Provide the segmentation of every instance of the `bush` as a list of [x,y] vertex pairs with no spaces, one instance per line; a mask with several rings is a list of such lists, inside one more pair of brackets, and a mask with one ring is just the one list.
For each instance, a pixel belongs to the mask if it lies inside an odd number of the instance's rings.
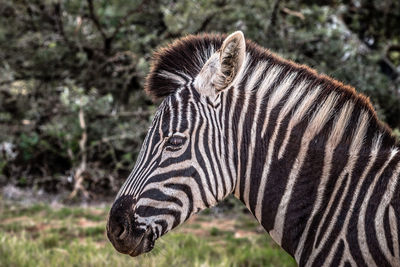
[[89,198],[104,193],[114,194],[132,168],[155,107],[144,94],[142,89],[152,51],[175,38],[204,31],[230,32],[241,29],[247,37],[287,58],[307,65],[353,86],[370,97],[380,117],[392,127],[400,130],[400,77],[398,67],[400,63],[400,1],[365,1],[355,4],[351,1],[295,1],[259,0],[249,3],[242,0],[226,1],[138,1],[128,2],[119,0],[77,1],[22,1],[2,0],[0,11],[0,184],[9,183],[23,187],[42,189],[52,192],[69,191],[72,197],[82,195]]

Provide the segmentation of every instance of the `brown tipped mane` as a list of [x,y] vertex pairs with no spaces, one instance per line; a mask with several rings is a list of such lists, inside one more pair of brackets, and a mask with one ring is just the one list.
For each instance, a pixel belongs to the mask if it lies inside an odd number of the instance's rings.
[[[226,36],[225,34],[199,34],[197,35],[189,35],[175,41],[154,53],[150,72],[146,78],[145,89],[146,93],[154,100],[160,99],[173,93],[179,88],[195,79],[210,56],[220,48]],[[345,99],[352,99],[361,108],[368,111],[372,118],[376,123],[377,130],[387,135],[395,144],[391,129],[385,124],[379,120],[375,111],[368,97],[356,91],[352,86],[346,85],[326,75],[317,73],[318,72],[305,65],[298,64],[292,61],[284,59],[250,40],[246,40],[246,51],[254,62],[263,60],[267,60],[273,64],[280,65],[288,70],[301,71],[308,78],[321,85],[328,90],[334,90],[340,92]]]
[[174,92],[185,83],[189,83],[189,79],[193,80],[211,55],[220,48],[224,39],[224,35],[210,34],[201,34],[197,35],[190,35],[177,40],[171,44],[161,49],[154,53],[150,72],[146,78],[145,89],[146,93],[154,100],[167,96]]

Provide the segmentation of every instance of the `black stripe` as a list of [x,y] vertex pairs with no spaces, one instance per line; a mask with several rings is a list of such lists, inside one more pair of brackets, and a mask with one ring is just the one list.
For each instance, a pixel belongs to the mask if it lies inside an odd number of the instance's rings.
[[[339,143],[333,152],[332,161],[332,165],[329,176],[328,176],[320,208],[316,213],[310,225],[310,229],[317,229],[321,226],[320,236],[316,237],[317,231],[309,231],[305,240],[305,245],[300,257],[300,263],[306,263],[313,249],[318,246],[322,237],[325,233],[329,223],[332,219],[333,214],[338,202],[333,202],[331,206],[328,206],[330,199],[334,198],[333,194],[336,182],[348,162],[351,142],[351,140],[348,135],[344,134]],[[363,163],[366,165],[369,159],[369,152],[365,155],[360,155],[358,160],[361,167]],[[347,126],[347,132],[354,132],[356,125],[349,123]],[[349,122],[358,120],[359,112],[354,112]],[[360,176],[363,169],[363,168],[354,170],[360,173],[353,173],[353,175]],[[321,221],[323,216],[326,212],[327,214],[325,221]],[[316,246],[313,246],[314,242]]]
[[[346,237],[349,243],[353,245],[349,247],[349,248],[352,255],[356,262],[361,265],[366,266],[366,264],[364,261],[357,238],[359,234],[357,229],[357,225],[360,214],[361,206],[364,200],[369,187],[370,187],[373,180],[379,170],[387,159],[388,155],[386,152],[386,156],[382,157],[378,157],[364,180],[362,184],[361,189],[356,201],[351,218],[350,219]],[[379,152],[382,153],[382,151]]]
[[[215,142],[215,139],[209,139],[210,136],[209,136],[211,132],[213,132],[211,127],[210,126],[210,122],[207,117],[203,118],[208,121],[205,123],[205,127],[203,137],[203,149],[205,153],[204,157],[203,158],[208,161],[210,166],[211,166],[211,171],[212,175],[211,176],[208,169],[207,171],[206,165],[199,165],[204,167],[203,170],[206,174],[206,178],[209,180],[214,178],[215,188],[210,187],[210,191],[214,191],[212,190],[215,189],[215,198],[217,198],[218,185],[217,180],[217,175],[214,164],[213,165],[212,159],[214,156],[211,151],[212,147],[212,145],[211,144]],[[205,117],[207,113],[211,113],[204,106],[200,105],[198,108],[202,110],[202,115],[203,113]],[[211,180],[210,182],[210,186],[211,185]]]
[[390,265],[381,248],[379,244],[375,227],[375,220],[377,210],[380,203],[385,193],[387,185],[393,173],[395,166],[397,165],[398,159],[394,158],[387,166],[380,177],[377,177],[378,181],[375,186],[367,205],[366,214],[365,227],[367,244],[370,252],[378,266],[388,266]]
[[[330,251],[330,250],[334,243],[339,232],[340,231],[334,230],[336,231],[332,230],[332,234],[329,237],[324,246],[315,259],[312,265],[318,267],[323,265]],[[344,193],[345,188],[348,181],[348,174],[346,174],[346,176],[343,181],[339,188],[335,202],[338,202]],[[309,258],[301,258],[300,263],[300,265],[304,264],[304,260]],[[340,221],[341,224],[344,221]]]
[[[243,197],[246,181],[246,173],[251,172],[251,168],[247,170],[247,164],[250,156],[249,145],[251,145],[251,139],[252,141],[251,133],[251,129],[253,124],[255,113],[256,107],[255,102],[256,104],[256,93],[254,92],[249,96],[250,98],[247,108],[247,111],[245,115],[242,130],[242,137],[241,144],[239,144],[241,153],[240,158],[240,166],[241,166],[239,175],[238,179],[241,179],[240,184],[239,193],[242,199]],[[258,86],[260,81],[258,80]]]
[[[390,227],[389,214],[389,207],[391,206],[387,206],[385,209],[384,218],[383,216],[384,229],[385,233],[386,243],[389,249],[392,256],[394,256],[393,239],[393,238]],[[397,233],[392,233],[395,234]]]
[[[210,127],[208,130],[208,134],[210,135],[209,149],[206,150],[210,163],[215,180],[216,186],[216,188],[217,192],[222,185],[223,196],[225,195],[226,191],[224,178],[222,177],[222,173],[220,165],[218,160],[220,155],[218,153],[217,149],[217,145],[218,141],[216,132],[218,127],[217,126],[214,120],[216,115],[215,113],[215,109],[213,107],[209,106],[206,108],[209,113],[209,117],[210,117],[209,121]],[[222,184],[218,184],[218,179],[222,179]]]
[[339,266],[340,263],[344,252],[344,241],[342,240],[340,240],[340,242],[335,253],[332,261],[330,265],[331,267],[335,267]]
[[189,218],[193,211],[193,195],[190,186],[183,184],[172,183],[168,183],[164,185],[166,186],[164,187],[172,188],[176,190],[178,190],[184,193],[188,198],[188,202],[187,204],[189,205],[188,210],[187,217],[186,215],[185,221]]
[[149,217],[161,215],[170,215],[174,217],[174,222],[172,228],[176,227],[180,222],[180,212],[172,209],[164,208],[158,208],[150,206],[143,205],[136,208],[136,214],[140,216],[141,217]]
[[[288,90],[276,106],[271,112],[270,119],[264,139],[265,145],[268,146],[269,139],[276,130],[275,128],[279,126],[278,131],[277,138],[274,144],[271,144],[273,150],[268,177],[267,184],[266,183],[262,204],[262,224],[267,231],[269,231],[274,227],[275,217],[280,203],[285,191],[289,176],[301,147],[301,141],[308,124],[308,119],[305,119],[299,123],[293,128],[291,133],[286,133],[290,135],[289,139],[290,149],[287,149],[284,153],[282,159],[278,159],[279,148],[281,147],[289,122],[292,117],[292,112],[290,112],[282,119],[281,124],[277,122],[282,109],[287,100],[293,92],[293,91],[304,79],[303,74],[298,74]],[[292,111],[297,107],[294,104]],[[284,70],[285,75],[287,76],[287,74]],[[300,100],[297,105],[301,102]]]
[[[395,221],[397,229],[397,233],[393,233],[393,235],[397,235],[398,244],[396,244],[398,248],[399,247],[400,247],[400,206],[400,182],[397,182],[397,183],[393,196],[394,196],[391,201],[390,204],[393,208],[393,210],[395,217],[396,221]],[[394,242],[394,238],[392,238],[392,242]],[[400,179],[400,175],[397,179],[398,180]]]
[[226,102],[224,106],[222,107],[225,109],[224,114],[225,112],[225,117],[223,120],[223,127],[225,127],[223,132],[225,136],[221,137],[221,142],[225,143],[224,144],[225,149],[224,153],[225,157],[223,160],[225,161],[225,165],[227,166],[228,174],[229,172],[229,177],[234,188],[236,182],[232,172],[230,168],[229,147],[233,145],[228,143],[227,140],[230,140],[230,132],[228,127],[230,120],[229,114],[232,107],[233,91],[232,89],[227,91],[226,96]]
[[[251,179],[251,183],[249,195],[249,207],[253,214],[255,214],[255,209],[256,209],[258,193],[262,176],[263,168],[266,160],[269,138],[270,136],[264,139],[262,137],[259,133],[256,137],[256,148],[253,155],[253,161],[251,167],[251,171],[250,175]],[[265,119],[267,111],[267,104],[271,94],[274,90],[274,83],[268,88],[267,92],[263,98],[263,100],[260,104],[260,108],[259,119],[258,117],[256,132],[261,133]]]
[[177,198],[173,196],[165,194],[160,190],[158,189],[149,189],[140,194],[140,198],[147,198],[158,201],[170,202],[174,202],[175,203],[181,207],[183,207],[183,203]]
[[157,237],[159,237],[164,234],[165,234],[166,230],[167,230],[168,226],[167,222],[164,220],[157,220],[153,223],[160,225],[162,229],[161,228],[161,233],[158,233],[157,231]]
[[315,201],[317,197],[318,189],[324,165],[324,158],[326,145],[333,120],[332,118],[315,137],[310,141],[303,164],[294,185],[288,206],[284,224],[282,240],[282,247],[287,251],[293,255],[295,252],[301,237],[313,210]]
[[[197,145],[194,147],[195,151],[195,155],[199,166],[205,166],[202,169],[206,175],[204,178],[207,184],[207,188],[212,192],[212,188],[208,173],[208,171],[205,164],[205,160],[203,159],[203,155],[200,153],[198,145],[201,137],[200,134],[200,129],[205,122],[200,112],[199,111],[197,118],[196,123],[195,123],[197,127],[196,128],[193,140],[190,141],[193,142]],[[202,184],[200,181],[199,185],[202,186]]]

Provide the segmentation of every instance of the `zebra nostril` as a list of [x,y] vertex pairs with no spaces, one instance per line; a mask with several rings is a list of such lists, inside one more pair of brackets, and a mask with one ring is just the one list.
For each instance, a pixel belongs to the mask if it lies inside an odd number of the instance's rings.
[[120,232],[116,235],[114,235],[120,239],[120,240],[124,240],[127,236],[129,233],[128,227],[127,225],[124,227],[120,227]]
[[116,201],[113,205],[110,211],[107,228],[107,234],[110,240],[110,241],[117,240],[123,240],[129,236],[129,231],[130,225],[133,225],[133,215],[134,211],[133,209],[136,202],[135,199],[130,196],[123,196]]
[[113,236],[120,239],[122,238],[124,233],[126,232],[125,227],[124,227],[117,225],[112,228],[114,229],[111,229],[111,232]]
[[129,233],[128,226],[129,225],[114,225],[114,226],[111,230],[110,228],[111,234],[114,238],[118,240],[122,240],[126,239]]

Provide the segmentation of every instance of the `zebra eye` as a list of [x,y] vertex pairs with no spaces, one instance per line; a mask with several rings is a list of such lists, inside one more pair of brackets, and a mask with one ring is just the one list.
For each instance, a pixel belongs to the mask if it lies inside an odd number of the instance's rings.
[[180,136],[171,136],[167,141],[167,145],[173,147],[179,147],[184,144],[184,143],[186,139],[186,137]]

